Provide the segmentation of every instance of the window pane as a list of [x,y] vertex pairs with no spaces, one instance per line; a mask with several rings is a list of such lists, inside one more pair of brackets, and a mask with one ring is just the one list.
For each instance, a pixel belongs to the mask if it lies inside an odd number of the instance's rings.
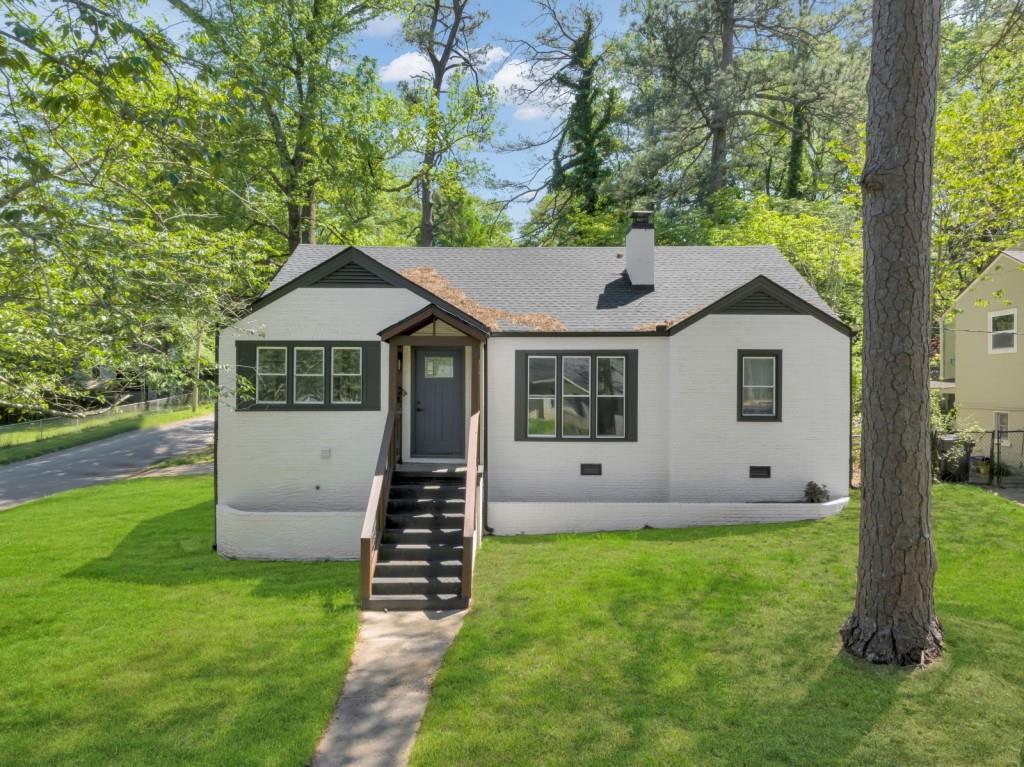
[[555,436],[555,397],[550,397],[528,398],[527,433],[531,436]]
[[324,379],[320,376],[296,376],[295,383],[294,401],[297,403],[315,404],[323,402],[324,390]]
[[775,362],[774,358],[756,357],[744,357],[743,362],[743,384],[746,386],[770,386],[775,384]]
[[286,374],[287,356],[287,350],[283,348],[275,348],[259,347],[257,350],[257,365],[258,371],[263,373]]
[[336,403],[347,404],[356,404],[361,402],[361,382],[362,380],[360,376],[349,376],[334,376],[332,384],[332,401]]
[[588,437],[590,433],[590,396],[580,397],[572,397],[564,396],[562,402],[562,435],[569,437]]
[[1007,314],[994,316],[991,320],[991,329],[993,332],[1004,331],[1014,331],[1015,317],[1011,312]]
[[356,348],[336,348],[332,350],[333,358],[333,374],[361,374],[361,350]]
[[322,349],[309,349],[297,348],[295,351],[295,371],[297,375],[323,375],[323,367],[324,357]]
[[286,399],[286,376],[282,375],[259,374],[257,378],[257,400],[263,402],[274,402],[283,403]]
[[774,415],[774,387],[756,386],[744,386],[742,411],[743,415],[765,415],[769,416]]
[[597,391],[598,395],[620,395],[624,394],[625,359],[621,357],[599,357],[597,363],[597,374],[598,378]]
[[528,357],[528,393],[532,396],[554,396],[556,392],[556,357]]
[[625,397],[599,397],[597,401],[597,437],[625,437]]
[[454,359],[450,356],[428,356],[424,358],[425,378],[454,378]]
[[1009,332],[1003,332],[1001,333],[994,333],[991,337],[991,345],[993,349],[1005,349],[1014,348],[1015,342],[1015,337],[1013,333]]
[[563,396],[590,395],[590,371],[591,357],[567,356],[562,359],[563,375]]

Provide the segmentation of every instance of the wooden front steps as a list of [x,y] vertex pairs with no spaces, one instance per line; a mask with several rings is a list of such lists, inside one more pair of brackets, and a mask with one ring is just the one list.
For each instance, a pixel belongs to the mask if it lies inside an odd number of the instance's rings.
[[421,465],[397,466],[392,476],[383,529],[371,583],[371,593],[365,607],[371,610],[457,609],[467,606],[462,594],[464,509],[466,489],[464,468],[451,466]]

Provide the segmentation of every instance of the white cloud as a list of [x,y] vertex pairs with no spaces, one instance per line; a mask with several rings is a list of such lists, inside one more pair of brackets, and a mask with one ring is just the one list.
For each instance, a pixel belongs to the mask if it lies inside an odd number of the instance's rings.
[[484,62],[484,66],[490,66],[499,62],[503,61],[508,58],[510,52],[499,46],[493,46],[487,50]]
[[513,117],[518,120],[526,121],[539,119],[551,116],[556,111],[548,107],[530,104],[526,104],[514,110]]
[[516,106],[512,116],[518,120],[528,121],[549,117],[562,109],[564,105],[552,98],[552,93],[529,93],[537,87],[537,82],[532,78],[529,63],[519,59],[509,59],[497,72],[491,82],[497,88],[499,97],[503,104]]
[[400,17],[394,14],[387,14],[387,15],[376,17],[369,21],[363,33],[369,37],[390,37],[400,31],[402,23]]
[[422,54],[410,51],[400,55],[384,66],[380,71],[381,82],[390,83],[410,80],[414,77],[428,72],[430,68],[429,60]]

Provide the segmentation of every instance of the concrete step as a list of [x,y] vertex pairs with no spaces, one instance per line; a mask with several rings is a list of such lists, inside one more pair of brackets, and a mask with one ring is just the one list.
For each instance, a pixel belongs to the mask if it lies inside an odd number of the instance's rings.
[[392,595],[373,595],[364,602],[364,609],[376,611],[389,610],[429,610],[462,609],[467,607],[467,601],[458,593],[450,593],[446,594]]
[[461,593],[461,576],[421,576],[399,577],[374,577],[372,581],[371,592],[373,596],[394,595],[456,594]]
[[388,562],[398,560],[425,560],[429,561],[446,560],[457,560],[461,561],[463,548],[460,540],[459,545],[450,545],[442,543],[414,543],[410,544],[402,543],[385,543],[380,545],[378,561]]
[[398,560],[387,562],[378,561],[375,570],[375,577],[394,578],[399,578],[433,576],[441,577],[446,576],[461,576],[463,567],[462,559],[451,559],[447,560]]
[[407,544],[423,543],[428,544],[445,544],[454,545],[460,543],[462,539],[462,528],[442,528],[408,527],[406,528],[385,528],[382,537],[382,543]]

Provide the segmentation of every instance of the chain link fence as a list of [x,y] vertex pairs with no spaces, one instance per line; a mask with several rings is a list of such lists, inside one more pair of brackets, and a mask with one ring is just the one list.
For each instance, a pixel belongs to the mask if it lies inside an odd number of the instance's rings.
[[0,448],[34,442],[67,433],[71,433],[148,411],[157,411],[181,408],[191,403],[190,394],[184,393],[163,398],[114,406],[99,413],[76,416],[53,417],[0,426]]
[[[958,431],[933,437],[932,460],[935,474],[940,480],[995,487],[1024,487],[1024,430],[1008,431]],[[851,488],[862,488],[861,466],[862,435],[854,432],[851,441]]]

